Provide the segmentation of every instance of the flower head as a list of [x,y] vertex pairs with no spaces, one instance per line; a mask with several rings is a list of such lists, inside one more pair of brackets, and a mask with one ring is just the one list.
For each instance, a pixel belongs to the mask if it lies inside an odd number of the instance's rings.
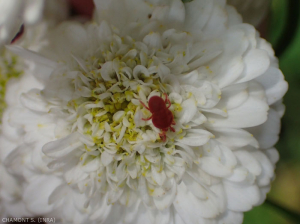
[[[66,222],[125,223],[165,223],[242,223],[243,213],[263,201],[273,176],[274,165],[278,158],[276,150],[272,148],[277,139],[282,111],[281,99],[287,88],[273,52],[269,45],[259,37],[253,27],[242,23],[236,11],[222,1],[194,1],[183,4],[180,0],[158,1],[108,1],[96,0],[95,22],[84,25],[74,22],[66,22],[49,34],[47,40],[48,46],[41,50],[45,57],[16,47],[10,49],[31,59],[33,79],[39,80],[27,91],[22,91],[20,102],[6,111],[3,122],[13,130],[12,137],[21,139],[17,148],[6,157],[6,164],[9,171],[24,178],[24,199],[30,212],[41,215],[55,214]],[[152,101],[166,103],[162,110],[148,104]],[[167,128],[159,126],[170,118]],[[18,165],[21,159],[23,163],[22,169]]]

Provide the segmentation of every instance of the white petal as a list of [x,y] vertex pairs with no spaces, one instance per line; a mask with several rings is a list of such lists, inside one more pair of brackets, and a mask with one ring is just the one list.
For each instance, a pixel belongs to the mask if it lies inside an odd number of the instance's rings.
[[[237,79],[240,75],[244,69],[244,64],[242,58],[243,57],[238,57],[234,59],[233,59],[229,62],[224,64],[223,66],[228,66],[228,69],[226,69],[226,72],[222,73],[217,77],[218,79],[218,84],[220,88],[223,88],[229,85]],[[235,86],[230,86],[231,88]]]
[[280,118],[276,111],[272,109],[270,109],[268,114],[268,118],[267,121],[260,125],[252,128],[247,129],[249,132],[253,134],[256,139],[258,140],[259,144],[262,149],[266,149],[271,147],[277,142],[279,138],[280,126]]
[[33,213],[37,215],[46,214],[52,211],[53,207],[53,205],[49,205],[48,203],[48,199],[51,194],[54,190],[61,182],[59,179],[53,176],[46,176],[46,175],[38,178],[31,182],[30,183],[25,190],[24,195],[24,199],[27,204],[29,210],[33,212]]
[[90,160],[88,161],[87,159],[85,163],[83,163],[82,168],[83,171],[88,172],[93,172],[98,170],[101,165],[102,165],[99,157],[95,157],[97,158],[93,158]]
[[271,183],[270,182],[274,175],[274,167],[273,165],[266,155],[262,152],[256,151],[257,152],[253,152],[252,154],[257,160],[259,162],[262,169],[260,176],[258,176],[257,181],[258,185],[261,186],[267,186]]
[[228,110],[235,108],[239,106],[247,100],[249,95],[248,90],[248,84],[242,83],[244,84],[238,84],[224,88],[222,91],[222,97],[218,105],[218,108],[225,108]]
[[78,165],[74,166],[70,169],[64,174],[65,180],[68,184],[78,183],[79,182],[85,180],[88,175],[87,173],[83,172],[80,166],[80,165],[76,164]]
[[223,165],[220,161],[215,158],[209,157],[203,157],[199,159],[200,163],[199,165],[204,171],[213,176],[220,177],[224,177],[228,176],[232,173],[232,169],[229,167]]
[[195,197],[187,188],[183,182],[177,186],[177,194],[175,198],[174,205],[174,206],[176,210],[184,221],[186,222],[184,223],[205,223],[203,219],[204,218],[212,218],[216,217],[219,213],[217,203],[219,203],[219,201],[211,195],[213,197],[211,198],[207,198],[207,200],[201,200]]
[[259,146],[257,141],[253,136],[253,135],[248,132],[243,130],[244,129],[223,128],[210,128],[209,130],[216,136],[216,140],[227,146],[231,148],[239,148],[245,146],[250,145],[257,148]]
[[245,167],[242,167],[234,169],[233,174],[229,177],[225,179],[232,181],[233,182],[240,182],[244,181],[247,177],[249,172],[248,169],[244,168]]
[[155,32],[151,32],[151,33],[145,36],[143,40],[144,44],[145,43],[151,48],[159,49],[163,47],[162,46],[161,38],[160,34]]
[[151,206],[153,202],[148,193],[147,184],[145,179],[143,176],[139,178],[139,191],[141,199],[147,206]]
[[63,198],[67,193],[68,188],[67,187],[67,186],[63,184],[61,185],[60,185],[53,191],[49,197],[48,202],[49,206],[50,205],[54,203],[56,203],[63,199]]
[[190,131],[189,129],[187,135],[182,138],[183,139],[176,140],[180,143],[185,144],[189,146],[199,146],[203,145],[207,142],[208,142],[211,137],[213,137],[213,135],[209,132],[202,129],[191,129]]
[[197,108],[194,100],[190,99],[183,101],[181,105],[182,106],[182,110],[179,116],[180,116],[179,122],[182,124],[185,124],[191,121],[195,115],[197,111]]
[[138,214],[140,205],[140,201],[138,201],[138,202],[134,204],[126,210],[125,216],[123,221],[127,224],[132,223],[135,221],[136,217]]
[[186,11],[190,13],[186,14],[185,26],[186,26],[189,32],[197,32],[201,31],[206,24],[209,19],[210,15],[211,17],[211,12],[213,8],[213,2],[209,1],[190,1],[192,2],[185,3]]
[[183,181],[189,190],[190,191],[194,194],[193,195],[200,199],[204,200],[207,199],[207,192],[205,188],[198,183],[192,178],[188,175],[184,175],[183,177]]
[[55,69],[57,65],[57,63],[49,59],[48,59],[37,53],[29,50],[27,50],[19,46],[14,45],[10,45],[5,47],[7,48],[7,49],[20,56],[27,60],[30,60],[37,63]]
[[20,98],[21,103],[26,107],[34,111],[41,112],[48,112],[49,110],[49,104],[42,98],[40,90],[36,89],[32,89],[27,93],[22,94]]
[[279,155],[278,151],[274,148],[269,149],[265,150],[265,153],[268,157],[269,158],[273,165],[277,163],[279,159]]
[[240,151],[235,151],[234,153],[241,164],[241,165],[249,170],[249,172],[253,173],[255,175],[259,175],[262,171],[262,170],[259,163],[258,162],[250,153],[244,150],[238,150]]
[[164,186],[163,187],[164,189],[164,193],[162,197],[153,197],[153,199],[154,203],[157,208],[157,209],[161,210],[169,208],[172,203],[173,203],[177,189],[176,188],[177,185],[174,179],[172,179],[168,181],[168,183]]
[[288,88],[288,84],[287,83],[284,79],[284,77],[282,73],[279,69],[274,67],[270,67],[264,74],[256,79],[259,82],[263,85],[266,91],[267,98],[268,100],[268,104],[270,105],[282,98],[283,96],[286,92]]
[[70,134],[70,135],[64,138],[51,142],[47,143],[42,149],[45,154],[49,156],[54,158],[58,158],[62,157],[83,146],[83,144],[82,143],[78,141],[78,137],[77,133],[73,133],[75,134]]
[[159,172],[155,166],[152,166],[151,169],[152,176],[154,180],[155,181],[156,181],[159,186],[162,186],[164,183],[166,179],[166,176],[164,170],[159,170]]
[[249,97],[242,105],[238,107],[231,110],[228,110],[228,117],[226,118],[221,118],[214,116],[210,115],[208,119],[208,124],[213,127],[217,127],[238,128],[242,128],[251,127],[259,125],[263,123],[267,120],[267,112],[269,108],[267,104],[264,102],[260,100],[253,97]]
[[163,224],[174,224],[173,219],[173,213],[171,208],[168,208],[164,210],[159,212],[157,216],[156,217],[156,223]]
[[114,159],[114,155],[111,154],[105,151],[103,153],[102,151],[101,157],[101,161],[104,166],[108,166]]
[[248,81],[253,79],[263,74],[268,68],[270,64],[270,60],[266,51],[262,50],[255,49],[250,51],[249,52],[244,58],[245,68],[241,78],[236,82],[239,83],[240,83]]
[[244,212],[249,210],[260,201],[260,193],[258,187],[255,185],[249,185],[242,186],[244,185],[239,185],[228,182],[224,182],[224,187],[227,197],[228,208],[233,211],[238,212]]
[[107,62],[101,66],[101,77],[106,81],[110,81],[113,79],[111,78],[114,74],[113,66],[113,62],[109,61]]
[[212,178],[211,175],[210,175],[203,171],[200,167],[196,166],[191,167],[193,168],[187,169],[187,173],[194,179],[194,181],[198,182],[200,184],[211,185]]

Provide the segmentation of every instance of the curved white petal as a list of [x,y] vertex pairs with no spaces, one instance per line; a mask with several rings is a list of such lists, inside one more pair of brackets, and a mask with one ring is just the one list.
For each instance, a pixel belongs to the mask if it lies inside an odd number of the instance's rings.
[[227,199],[227,204],[229,209],[236,212],[248,211],[249,210],[255,205],[257,205],[260,199],[260,195],[259,188],[255,185],[247,185],[245,186],[228,182],[223,182],[224,184],[224,189],[226,193]]
[[44,177],[36,179],[36,180],[31,182],[25,190],[24,195],[24,200],[26,203],[28,207],[28,209],[32,211],[35,215],[46,214],[52,210],[53,205],[49,205],[48,202],[48,198],[52,192],[61,182],[58,178],[51,176],[49,176],[45,175]]

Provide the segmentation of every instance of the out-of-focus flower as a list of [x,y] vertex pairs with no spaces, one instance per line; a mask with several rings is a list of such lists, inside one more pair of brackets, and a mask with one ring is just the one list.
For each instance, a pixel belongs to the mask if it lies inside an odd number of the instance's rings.
[[[34,214],[30,213],[27,209],[24,202],[23,197],[24,189],[22,185],[24,184],[24,180],[21,175],[13,176],[7,172],[7,167],[5,167],[3,163],[6,156],[15,148],[20,144],[24,143],[22,139],[17,139],[11,138],[14,136],[12,132],[15,131],[5,122],[1,124],[2,131],[1,129],[0,143],[1,147],[0,154],[0,172],[1,176],[0,187],[0,201],[2,208],[2,210],[0,214],[1,218],[6,217],[34,217]],[[25,72],[27,67],[22,63],[15,61],[20,66],[18,72],[21,76],[17,78],[11,78],[7,81],[6,86],[7,86],[5,94],[6,102],[5,107],[10,108],[20,106],[20,102],[19,100],[21,92],[27,91],[33,87],[31,86],[36,86],[38,82]],[[7,119],[6,115],[4,114],[2,119]],[[6,57],[8,57],[10,53],[5,53]],[[13,60],[19,60],[14,57]]]
[[237,8],[238,12],[242,15],[244,23],[249,23],[255,26],[259,25],[267,14],[267,13],[270,8],[271,1],[269,0],[228,0],[228,4],[232,5]]
[[68,7],[67,0],[0,0],[0,47],[6,44],[10,43],[15,36],[19,31],[22,24],[23,24],[27,27],[36,24],[44,18],[50,21],[58,21],[66,18]]
[[[272,49],[266,41],[260,38],[253,26],[243,23],[234,8],[218,0],[212,1],[198,0],[183,4],[180,0],[143,1],[95,0],[96,12],[94,23],[83,25],[73,22],[66,22],[50,33],[45,41],[48,45],[39,50],[44,56],[16,47],[8,47],[31,62],[22,79],[8,86],[7,99],[8,107],[3,116],[3,133],[0,149],[6,167],[20,187],[18,201],[30,215],[47,216],[52,215],[67,223],[112,223],[151,224],[242,223],[244,212],[263,202],[274,174],[274,167],[279,155],[273,147],[278,138],[281,117],[284,111],[281,99],[288,87],[280,70]],[[173,114],[174,121],[169,130],[160,130],[152,119],[144,120],[152,115],[146,107],[153,96],[168,97],[166,109]],[[171,118],[162,112],[158,117],[164,119]],[[7,214],[14,216],[12,208]]]
[[[14,44],[21,46],[34,51],[38,51],[42,46],[46,44],[44,41],[44,35],[59,22],[67,18],[68,14],[68,5],[66,0],[58,0],[28,1],[4,1],[0,0],[0,9],[3,10],[2,16],[6,18],[12,15],[8,14],[12,11],[5,12],[6,7],[16,10],[25,4],[29,9],[23,9],[14,13],[18,14],[17,18],[19,18],[21,12],[25,16],[27,12],[24,12],[24,10],[39,10],[41,6],[41,2],[47,7],[43,10],[44,14],[40,17],[39,15],[36,19],[41,19],[38,24],[34,26],[30,26],[26,28],[26,32],[22,33],[19,37],[15,39]],[[1,49],[0,62],[0,117],[2,114],[2,112],[5,107],[5,90],[7,82],[12,78],[16,78],[20,76],[25,68],[26,67],[23,63],[23,59],[15,55],[13,55],[5,49]],[[2,26],[5,30],[5,27],[0,25],[0,31]],[[14,4],[14,7],[13,7],[9,4]],[[1,4],[4,4],[2,9]],[[36,11],[36,15],[38,14]]]
[[9,1],[5,0],[1,0],[0,3],[0,39],[2,43],[7,43],[12,40],[12,38],[16,35],[20,28],[23,23],[30,25],[35,24],[41,17],[43,11],[44,1],[36,0],[25,0],[21,1],[17,0],[11,0]]
[[[0,116],[2,117],[3,110],[7,107],[15,106],[19,101],[20,94],[25,91],[28,91],[37,81],[33,79],[30,79],[30,71],[36,68],[24,62],[23,58],[17,56],[8,51],[4,48],[1,49],[0,64]],[[0,217],[29,217],[34,215],[27,210],[24,204],[24,201],[20,200],[23,196],[23,191],[22,186],[23,182],[22,178],[16,178],[11,176],[3,165],[3,160],[10,151],[18,145],[18,141],[11,140],[4,132],[0,138],[0,144],[3,149],[0,154],[0,175],[2,180],[0,184],[0,201],[1,205],[0,212]],[[48,0],[39,2],[45,2],[45,8],[38,24],[26,26],[26,32],[22,33],[14,42],[14,45],[18,45],[36,51],[42,48],[46,44],[44,36],[50,30],[60,21],[68,17],[68,5],[66,0]],[[20,81],[22,83],[27,82],[24,87],[19,86]],[[25,4],[25,1],[19,1],[15,4]],[[0,130],[2,133],[2,124],[0,121]],[[2,14],[3,18],[9,12],[3,12],[5,15]],[[18,12],[22,14],[22,10]],[[3,128],[7,131],[7,127]],[[5,87],[9,86],[8,89]]]

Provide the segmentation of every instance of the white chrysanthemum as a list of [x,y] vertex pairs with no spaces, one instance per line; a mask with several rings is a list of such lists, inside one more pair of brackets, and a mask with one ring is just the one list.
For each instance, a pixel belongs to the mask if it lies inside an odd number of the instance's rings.
[[[0,64],[0,115],[2,118],[2,113],[5,107],[11,107],[16,105],[21,94],[31,89],[36,81],[35,79],[31,79],[28,74],[23,74],[25,69],[30,75],[30,70],[36,66],[30,67],[19,57],[4,49],[1,49]],[[0,217],[29,217],[34,215],[27,210],[22,199],[23,195],[22,185],[24,180],[19,176],[12,177],[3,165],[3,161],[7,154],[13,150],[19,144],[19,140],[15,141],[8,137],[10,132],[8,130],[6,125],[4,125],[4,131],[0,139],[1,150],[0,157],[0,171],[1,175],[0,190],[0,201],[1,205],[0,212]],[[45,32],[57,24],[57,22],[67,17],[68,13],[67,2],[59,0],[47,0],[45,1],[47,9],[44,10],[43,20],[34,26],[26,27],[26,32],[22,34],[14,44],[22,46],[32,50],[39,50],[45,44],[44,39]],[[2,132],[2,124],[0,121],[0,132]],[[22,80],[16,80],[20,78]],[[20,85],[21,82],[24,85]]]
[[[197,0],[184,4],[179,0],[143,1],[96,0],[95,22],[84,26],[73,22],[64,23],[56,31],[49,34],[48,47],[43,50],[44,57],[17,47],[11,47],[12,51],[32,61],[31,71],[26,71],[26,77],[10,87],[10,91],[19,90],[19,101],[8,92],[7,99],[10,105],[3,117],[6,141],[13,141],[16,147],[8,156],[4,156],[7,169],[22,181],[22,200],[31,214],[42,216],[54,215],[66,223],[110,223],[151,224],[242,223],[243,212],[263,202],[274,174],[274,165],[278,159],[278,153],[273,147],[278,138],[280,118],[285,110],[280,100],[287,90],[287,86],[270,45],[261,39],[253,27],[243,23],[234,8],[225,4],[222,0]],[[146,119],[153,115],[146,107],[153,96],[166,97],[170,100],[164,110],[169,113],[154,114],[157,119],[174,119],[167,131],[157,128],[159,122]]]
[[67,0],[0,0],[0,47],[10,42],[18,32],[22,24],[29,25],[34,25],[38,22],[44,17],[55,20],[64,19],[66,14],[67,8]]
[[237,8],[238,12],[241,13],[244,22],[249,23],[255,26],[259,25],[264,17],[265,17],[267,13],[270,8],[271,1],[269,0],[228,0],[228,4],[229,4]]
[[[45,3],[47,7],[44,11],[43,20],[34,26],[27,27],[25,32],[24,32],[14,41],[14,45],[21,46],[34,51],[38,51],[46,45],[45,38],[45,34],[63,20],[67,18],[68,14],[68,9],[66,1],[54,0],[55,1],[46,0]],[[22,74],[24,69],[26,69],[26,65],[23,63],[23,59],[18,57],[5,49],[0,49],[0,117],[2,114],[2,112],[5,106],[5,91],[6,85],[9,80],[13,78],[18,78]]]

